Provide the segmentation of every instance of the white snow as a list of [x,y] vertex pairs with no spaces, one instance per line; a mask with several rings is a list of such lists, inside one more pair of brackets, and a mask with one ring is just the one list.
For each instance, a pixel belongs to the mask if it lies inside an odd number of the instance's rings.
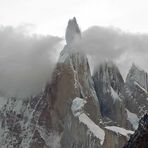
[[86,103],[87,103],[86,100],[82,99],[77,97],[77,98],[74,99],[72,103],[71,109],[74,116],[79,118],[79,121],[87,126],[90,132],[96,137],[100,139],[100,144],[102,145],[104,141],[105,133],[103,129],[102,129],[91,120],[84,112],[83,108]]
[[104,141],[105,133],[103,129],[102,129],[97,125],[84,113],[82,113],[79,117],[79,121],[86,125],[90,131],[92,133],[93,133],[94,136],[100,139],[101,142],[99,143],[102,145]]
[[134,84],[144,91],[146,93],[148,93],[146,89],[145,89],[141,86],[137,83],[139,82],[134,81]]
[[120,134],[127,137],[128,138],[129,138],[129,134],[133,134],[134,132],[135,131],[127,130],[125,129],[120,127],[114,126],[106,126],[105,128],[114,132],[118,134]]
[[127,109],[126,108],[127,114],[127,119],[132,125],[134,129],[137,129],[138,127],[139,117],[138,119],[137,115],[131,112]]
[[76,97],[73,101],[72,104],[71,109],[73,113],[74,116],[78,116],[83,112],[83,108],[86,103],[86,100]]
[[114,102],[117,100],[121,101],[120,97],[118,95],[113,89],[111,86],[111,94],[114,100]]

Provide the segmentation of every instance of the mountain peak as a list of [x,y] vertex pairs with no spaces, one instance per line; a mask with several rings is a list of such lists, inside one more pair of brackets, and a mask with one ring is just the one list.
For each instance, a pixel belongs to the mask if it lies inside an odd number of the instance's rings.
[[66,30],[65,38],[68,45],[70,45],[72,42],[73,44],[73,42],[77,37],[80,38],[81,36],[81,32],[79,27],[77,23],[77,21],[75,17],[74,16],[72,20],[71,18],[68,22],[68,24]]

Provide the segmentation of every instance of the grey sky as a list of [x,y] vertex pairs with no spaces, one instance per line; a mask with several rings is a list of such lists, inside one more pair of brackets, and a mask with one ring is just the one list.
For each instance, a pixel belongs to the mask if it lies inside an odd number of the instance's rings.
[[54,35],[63,36],[68,19],[74,16],[76,16],[81,27],[84,30],[93,25],[106,26],[113,26],[118,27],[124,30],[134,32],[148,32],[148,23],[147,19],[148,11],[147,7],[148,5],[148,0],[0,0],[0,24],[7,25],[17,26],[23,24],[31,24],[37,26],[31,31],[34,32],[44,34],[50,34]]

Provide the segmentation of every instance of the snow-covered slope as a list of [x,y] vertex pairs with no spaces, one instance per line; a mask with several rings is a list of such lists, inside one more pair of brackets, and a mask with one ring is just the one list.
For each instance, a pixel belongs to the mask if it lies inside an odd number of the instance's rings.
[[83,110],[85,104],[88,103],[83,99],[79,98],[75,98],[72,103],[72,104],[71,108],[74,116],[79,118],[79,121],[88,127],[89,132],[93,134],[96,137],[100,139],[101,146],[103,144],[105,136],[105,133],[103,129],[102,129],[97,125],[86,115],[88,113],[85,113],[84,108]]
[[105,128],[112,131],[116,133],[127,137],[128,139],[130,135],[134,133],[134,131],[128,130],[125,129],[120,127],[114,126],[106,126]]
[[131,112],[127,109],[126,108],[127,114],[127,118],[130,122],[135,130],[138,128],[139,119],[136,114]]
[[[41,95],[33,97],[27,98],[21,99],[23,98],[8,98],[10,99],[5,98],[6,101],[7,99],[7,103],[1,108],[0,113],[0,118],[1,130],[0,135],[1,133],[0,139],[0,143],[1,147],[6,148],[17,148],[15,147],[24,148],[28,148],[34,145],[35,146],[36,144],[36,148],[40,147],[51,146],[54,148],[60,147],[59,145],[60,135],[55,131],[52,132],[52,136],[49,132],[49,128],[50,124],[46,125],[43,121],[43,116],[41,120],[41,116],[45,110],[49,113],[47,109],[48,102],[44,95],[42,93]],[[56,139],[53,147],[53,143],[49,143],[49,140],[53,138],[53,137]],[[49,116],[47,120],[46,118],[46,122],[50,120]]]

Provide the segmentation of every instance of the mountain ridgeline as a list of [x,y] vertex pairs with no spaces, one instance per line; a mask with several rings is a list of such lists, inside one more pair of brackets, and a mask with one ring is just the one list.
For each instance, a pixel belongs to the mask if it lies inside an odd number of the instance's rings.
[[[67,43],[62,51],[61,51],[59,59],[52,75],[51,81],[47,83],[43,91],[38,95],[23,99],[0,97],[1,104],[0,109],[0,142],[1,148],[123,148],[126,144],[126,148],[130,148],[131,140],[129,140],[130,136],[136,131],[142,128],[140,125],[138,128],[139,119],[147,112],[148,104],[148,74],[133,64],[128,74],[125,83],[117,66],[111,61],[100,63],[92,76],[91,77],[90,69],[87,57],[85,54],[76,49],[73,43],[77,40],[81,40],[81,33],[75,17],[74,19],[69,20],[65,37]],[[143,123],[141,118],[140,123]]]

